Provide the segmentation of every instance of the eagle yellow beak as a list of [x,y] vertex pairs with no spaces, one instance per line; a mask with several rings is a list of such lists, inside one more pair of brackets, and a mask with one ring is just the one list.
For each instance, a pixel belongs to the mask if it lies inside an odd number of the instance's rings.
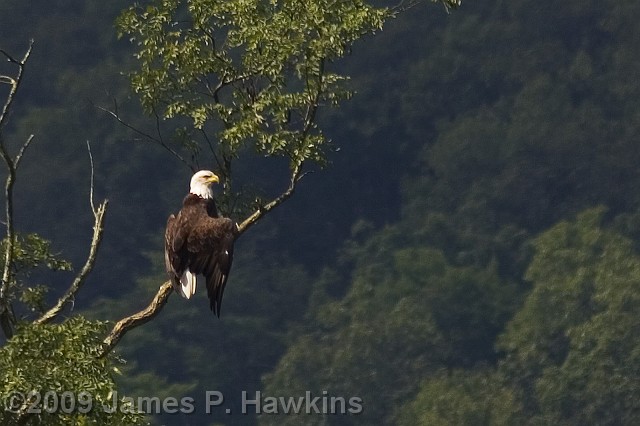
[[219,177],[217,175],[213,174],[212,175],[208,180],[208,182],[213,183],[219,183]]

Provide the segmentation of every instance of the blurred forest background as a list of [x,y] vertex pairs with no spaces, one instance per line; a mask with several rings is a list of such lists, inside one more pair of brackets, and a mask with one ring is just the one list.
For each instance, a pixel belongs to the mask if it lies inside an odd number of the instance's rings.
[[[336,148],[329,156],[329,167],[304,177],[294,197],[239,240],[220,321],[209,312],[203,291],[189,302],[174,295],[156,320],[127,334],[116,351],[125,361],[118,384],[126,395],[195,397],[196,414],[153,416],[152,424],[180,425],[315,424],[348,425],[395,424],[403,425],[640,424],[640,53],[640,2],[573,0],[547,3],[529,0],[473,0],[451,14],[428,3],[387,22],[381,34],[361,40],[339,65],[352,79],[355,98],[320,116],[321,126]],[[113,21],[130,2],[85,0],[47,1],[3,0],[0,4],[0,47],[19,56],[33,37],[35,45],[11,122],[11,137],[19,141],[36,134],[16,185],[16,227],[22,232],[35,232],[52,241],[54,250],[77,266],[83,263],[93,221],[88,202],[90,168],[85,143],[91,141],[95,163],[97,196],[110,199],[104,244],[95,269],[73,309],[93,319],[114,320],[145,307],[163,280],[162,239],[167,216],[178,209],[192,172],[163,149],[144,141],[96,106],[114,108],[140,128],[153,130],[155,122],[144,117],[125,75],[137,66],[128,39],[117,39]],[[263,396],[304,396],[304,392],[362,398],[363,412],[357,415],[298,416],[204,413],[203,398],[208,389],[225,393],[225,407],[239,414],[242,391],[262,391]],[[69,272],[32,277],[49,284],[51,301],[63,291]]]

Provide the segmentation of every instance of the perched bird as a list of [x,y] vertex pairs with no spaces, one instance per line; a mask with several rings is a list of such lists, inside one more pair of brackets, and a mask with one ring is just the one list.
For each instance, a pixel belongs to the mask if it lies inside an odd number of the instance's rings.
[[184,198],[182,208],[177,215],[169,215],[165,235],[165,259],[166,269],[175,291],[188,299],[196,292],[196,275],[201,274],[206,278],[206,285],[212,311],[219,317],[223,293],[232,263],[234,243],[238,232],[237,225],[230,219],[219,216],[213,196],[212,184],[219,182],[219,178],[212,171],[202,170],[193,175],[190,182],[190,193]]

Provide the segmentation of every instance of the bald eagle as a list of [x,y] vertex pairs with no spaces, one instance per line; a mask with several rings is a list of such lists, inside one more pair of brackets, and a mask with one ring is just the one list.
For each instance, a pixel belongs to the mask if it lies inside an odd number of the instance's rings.
[[220,216],[213,197],[212,184],[219,182],[219,178],[211,171],[203,170],[194,174],[190,182],[190,193],[184,198],[182,208],[177,215],[171,214],[168,219],[165,235],[165,266],[174,290],[188,299],[196,292],[196,274],[202,274],[206,279],[206,285],[212,311],[219,317],[223,293],[232,263],[234,243],[237,233],[237,226],[231,219]]

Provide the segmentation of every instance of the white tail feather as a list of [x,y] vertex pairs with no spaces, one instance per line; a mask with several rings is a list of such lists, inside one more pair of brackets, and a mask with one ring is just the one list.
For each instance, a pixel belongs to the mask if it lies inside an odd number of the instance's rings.
[[196,287],[196,275],[191,272],[187,269],[183,274],[180,280],[181,287],[180,288],[181,294],[184,298],[189,299],[195,293]]

